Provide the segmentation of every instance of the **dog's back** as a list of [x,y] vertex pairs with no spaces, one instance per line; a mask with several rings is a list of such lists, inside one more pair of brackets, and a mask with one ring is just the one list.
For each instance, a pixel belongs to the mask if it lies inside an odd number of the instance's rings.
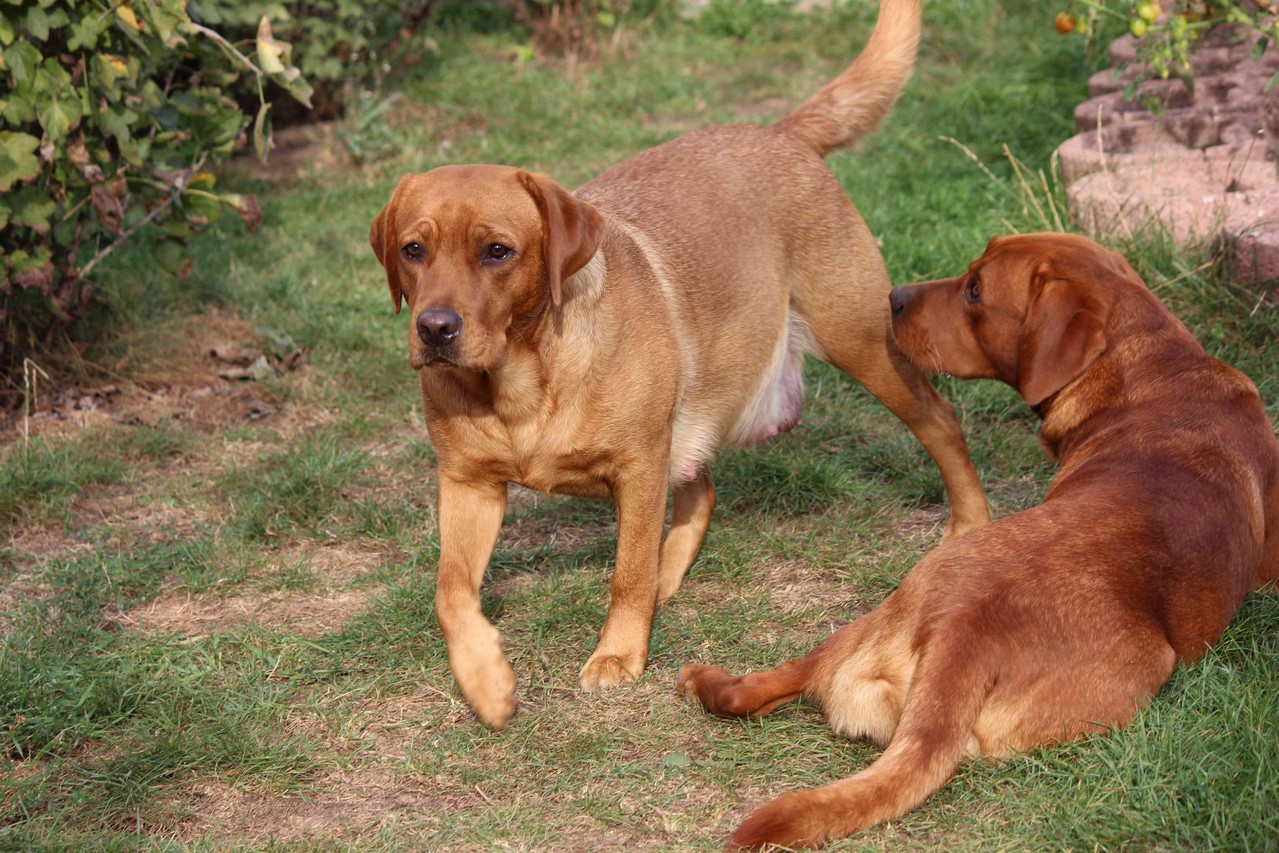
[[1113,299],[1106,331],[1109,349],[1084,376],[1061,392],[1046,409],[1040,440],[1062,465],[1046,499],[1059,502],[1081,491],[1093,514],[1123,513],[1143,520],[1144,541],[1122,543],[1148,557],[1130,575],[1134,596],[1157,595],[1168,640],[1182,660],[1196,660],[1217,640],[1248,591],[1279,579],[1279,445],[1255,384],[1240,371],[1209,356],[1189,331],[1128,268],[1125,274],[1100,283]]

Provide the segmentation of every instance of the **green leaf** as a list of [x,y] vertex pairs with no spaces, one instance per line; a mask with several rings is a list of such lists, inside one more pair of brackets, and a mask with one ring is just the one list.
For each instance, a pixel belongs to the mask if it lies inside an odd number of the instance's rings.
[[70,99],[52,99],[37,106],[38,118],[50,141],[56,141],[62,138],[74,127],[78,125],[81,114],[79,101]]
[[273,35],[269,20],[264,15],[259,24],[256,40],[257,57],[262,70],[270,76],[285,73],[291,50],[290,44],[276,40]]
[[666,767],[674,769],[682,768],[690,766],[692,762],[687,755],[681,752],[669,752],[663,758],[663,763]]
[[297,101],[309,109],[312,107],[311,100],[313,88],[301,75],[300,70],[291,67],[284,75],[279,75],[271,78]]
[[129,66],[121,57],[108,54],[94,54],[91,65],[97,85],[106,90],[109,96],[115,99],[119,97],[118,82],[129,77]]
[[0,197],[0,231],[7,226],[10,220],[11,210],[8,204]]
[[184,2],[174,2],[174,0],[147,0],[145,4],[144,16],[149,22],[156,33],[164,43],[169,44],[179,26],[189,19]]
[[95,14],[90,14],[82,17],[71,25],[72,32],[67,44],[68,50],[74,52],[82,50],[92,50],[96,47],[98,39],[109,23],[109,18]]
[[39,229],[47,229],[51,224],[51,220],[58,206],[40,187],[31,186],[11,195],[12,213],[12,221],[16,224]]
[[131,140],[132,134],[130,129],[132,124],[137,120],[138,115],[121,106],[117,105],[98,113],[96,117],[98,126],[116,139],[117,143],[123,145]]
[[15,44],[5,50],[3,55],[5,64],[10,70],[13,76],[14,83],[20,86],[31,82],[36,69],[41,61],[40,51],[33,45],[28,42],[23,41]]
[[15,28],[11,21],[8,19],[7,15],[0,14],[0,45],[7,46],[12,44],[16,36]]
[[0,109],[6,122],[11,126],[19,126],[35,120],[36,114],[32,95],[30,93],[30,87],[26,87],[23,91],[16,92],[6,101]]
[[163,107],[166,102],[165,96],[163,92],[154,80],[146,78],[143,82],[138,93],[143,109],[148,112],[153,112]]
[[37,246],[32,249],[31,253],[20,251],[13,254],[10,258],[13,272],[17,275],[37,269],[50,261],[51,257],[51,252],[49,248],[44,246]]
[[40,141],[35,137],[27,134],[0,131],[0,191],[8,191],[16,182],[31,179],[40,173],[40,162],[35,153]]
[[25,23],[25,27],[27,32],[41,42],[46,41],[49,35],[50,23],[48,14],[41,8],[37,6],[28,11]]
[[271,103],[262,103],[254,122],[253,133],[253,142],[255,151],[262,162],[266,162],[271,143],[269,122],[267,120],[269,111],[271,107]]

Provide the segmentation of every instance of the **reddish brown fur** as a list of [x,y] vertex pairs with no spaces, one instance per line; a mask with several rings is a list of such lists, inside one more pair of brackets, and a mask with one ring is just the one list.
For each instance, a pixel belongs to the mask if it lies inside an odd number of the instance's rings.
[[[410,305],[409,359],[419,374],[427,426],[439,459],[440,560],[436,607],[452,668],[465,696],[485,724],[501,729],[514,711],[515,675],[502,654],[498,630],[482,615],[478,591],[504,514],[508,482],[541,490],[614,499],[618,509],[618,544],[610,610],[596,649],[580,673],[584,690],[637,678],[645,667],[653,608],[675,592],[701,544],[716,498],[706,464],[724,443],[752,443],[788,428],[799,420],[802,356],[811,352],[844,369],[903,419],[938,462],[952,503],[951,536],[979,527],[990,515],[952,410],[891,344],[887,275],[871,234],[819,155],[869,132],[891,105],[911,71],[920,24],[919,0],[884,0],[871,44],[851,68],[775,127],[720,127],[697,132],[637,155],[571,193],[545,176],[503,166],[451,166],[404,178],[369,234],[398,310],[403,300]],[[670,531],[662,541],[667,494],[675,489]]]
[[1042,417],[1042,444],[1061,464],[1044,503],[941,545],[921,561],[877,609],[839,631],[806,657],[770,672],[734,677],[716,667],[692,666],[682,669],[679,690],[721,716],[760,714],[801,695],[820,703],[833,727],[849,736],[865,736],[887,748],[864,772],[820,789],[790,793],[755,810],[730,838],[731,848],[814,846],[902,814],[918,805],[949,779],[964,754],[998,756],[1125,725],[1165,682],[1178,661],[1194,662],[1219,638],[1247,592],[1279,579],[1279,448],[1253,382],[1236,370],[1208,356],[1184,326],[1150,293],[1124,259],[1079,236],[1040,234],[995,239],[964,276],[893,291],[894,331],[901,347],[919,366],[968,378],[994,378],[1014,386]]

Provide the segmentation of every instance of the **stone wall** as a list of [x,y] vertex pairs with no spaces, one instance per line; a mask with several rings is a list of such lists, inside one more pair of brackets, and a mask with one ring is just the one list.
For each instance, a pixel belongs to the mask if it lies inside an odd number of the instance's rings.
[[[1059,155],[1071,211],[1081,226],[1100,237],[1136,234],[1155,220],[1183,245],[1205,241],[1236,254],[1238,279],[1248,282],[1279,278],[1279,87],[1264,95],[1263,88],[1279,68],[1279,48],[1273,46],[1259,59],[1252,59],[1254,38],[1225,26],[1213,30],[1194,56],[1194,93],[1178,80],[1154,80],[1140,85],[1141,96],[1127,101],[1123,95],[1135,72],[1101,71],[1089,79],[1090,98],[1074,110],[1078,134],[1061,145]],[[1117,68],[1135,60],[1136,43],[1127,35],[1111,45],[1110,58]],[[1157,115],[1142,105],[1153,98],[1162,104]]]

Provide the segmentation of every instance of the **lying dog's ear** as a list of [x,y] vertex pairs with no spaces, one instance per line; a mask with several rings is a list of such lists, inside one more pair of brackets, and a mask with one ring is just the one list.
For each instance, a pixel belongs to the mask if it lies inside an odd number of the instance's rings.
[[578,199],[547,175],[521,172],[519,178],[536,203],[543,221],[543,254],[553,304],[558,307],[562,300],[563,283],[588,263],[597,250],[604,231],[603,219],[598,210],[588,203]]
[[392,224],[397,203],[394,197],[374,219],[371,226],[369,237],[372,248],[379,261],[385,268],[388,283],[396,314],[400,313],[403,294],[398,271],[398,266],[395,262],[396,242]]
[[1043,283],[1029,308],[1026,322],[1027,326],[1020,343],[1017,389],[1027,404],[1034,406],[1056,393],[1083,373],[1107,349],[1104,308],[1088,297],[1085,290],[1077,283],[1064,279],[1052,279]]

